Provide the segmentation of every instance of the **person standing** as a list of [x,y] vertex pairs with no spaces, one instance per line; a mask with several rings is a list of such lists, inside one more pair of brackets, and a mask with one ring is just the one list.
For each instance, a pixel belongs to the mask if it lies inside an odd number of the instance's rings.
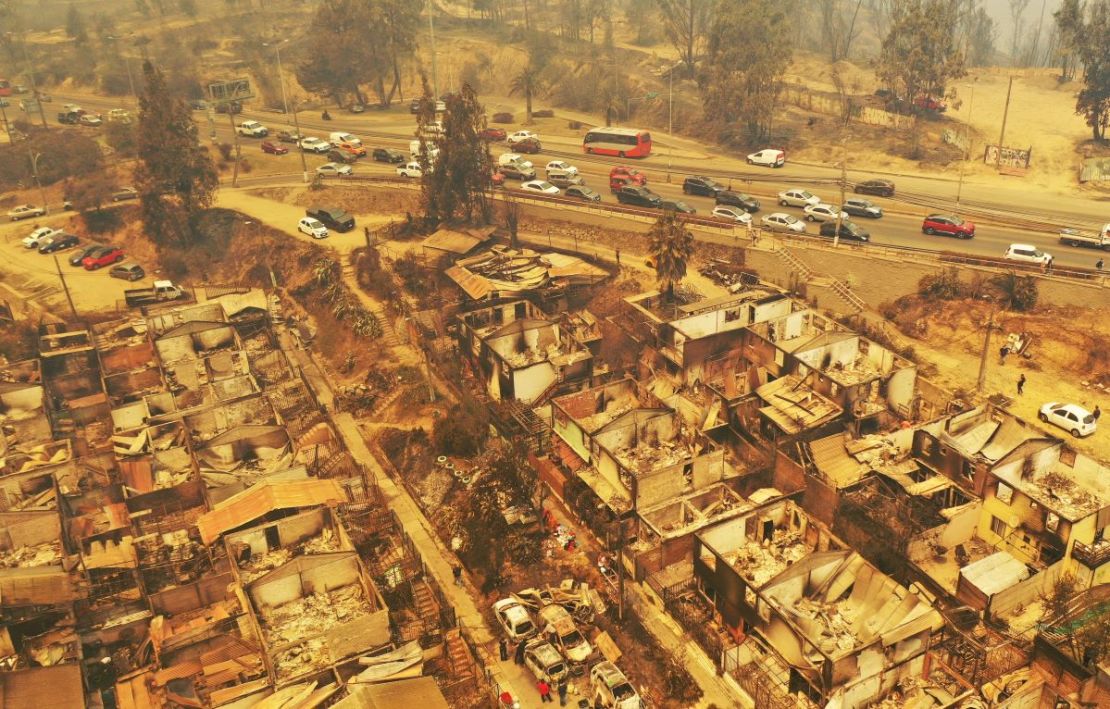
[[454,582],[456,586],[462,586],[462,570],[461,566],[457,565],[453,565],[452,570],[453,572]]
[[1095,266],[1095,268],[1100,271],[1103,269],[1104,265],[1104,261],[1101,257],[1096,261]]
[[568,687],[568,683],[566,678],[564,678],[558,682],[557,687],[561,707],[566,706]]
[[522,665],[524,661],[525,648],[526,644],[526,640],[522,639],[517,646],[516,650],[514,654],[514,660],[516,665]]
[[1026,377],[1024,373],[1022,373],[1019,378],[1017,382],[1017,391],[1018,395],[1023,395],[1023,388],[1026,382]]
[[501,661],[506,661],[508,658],[508,644],[507,639],[503,638],[499,642],[499,655]]
[[541,702],[551,702],[553,701],[550,695],[550,685],[542,679],[537,684],[537,688],[540,694]]
[[1097,404],[1092,414],[1093,417],[1096,422],[1098,421],[1101,415],[1101,410]]
[[616,264],[617,262],[618,267],[620,267],[621,263],[621,252],[619,247],[615,249]]

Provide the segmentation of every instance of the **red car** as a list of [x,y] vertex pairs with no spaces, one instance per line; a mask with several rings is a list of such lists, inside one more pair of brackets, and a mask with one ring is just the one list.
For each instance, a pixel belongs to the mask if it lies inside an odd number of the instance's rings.
[[288,153],[289,149],[286,147],[273,142],[269,140],[265,140],[261,142],[261,148],[263,152],[276,155],[283,155]]
[[619,177],[624,178],[626,184],[630,183],[638,186],[642,186],[646,185],[648,181],[646,175],[633,168],[625,166],[614,166],[610,172],[610,179],[611,185],[615,178]]
[[914,101],[914,105],[927,111],[941,113],[947,110],[946,104],[935,98],[928,96],[920,96]]
[[931,214],[925,217],[922,226],[922,232],[929,235],[940,234],[963,239],[972,239],[975,234],[975,224],[953,215],[939,214]]
[[492,141],[503,141],[507,138],[507,134],[505,130],[501,128],[491,127],[483,128],[479,133],[479,137],[485,140]]
[[512,145],[512,149],[519,153],[534,154],[538,153],[542,148],[542,144],[538,139],[532,138],[527,138]]
[[496,188],[504,186],[505,179],[505,175],[500,172],[496,171],[491,174],[491,185]]
[[90,254],[83,259],[82,264],[85,270],[95,270],[105,266],[120,262],[125,258],[124,252],[117,247],[110,246],[101,248],[101,249]]

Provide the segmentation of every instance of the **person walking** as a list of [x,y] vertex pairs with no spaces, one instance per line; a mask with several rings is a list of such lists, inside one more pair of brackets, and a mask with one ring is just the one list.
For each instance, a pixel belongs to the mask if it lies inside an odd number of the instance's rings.
[[616,262],[618,266],[619,268],[621,264],[621,252],[619,248],[616,248],[615,251]]
[[499,642],[499,653],[501,661],[506,661],[508,658],[508,643],[507,639],[503,638]]
[[537,684],[537,688],[540,694],[541,702],[551,702],[553,701],[550,695],[550,685],[542,679]]
[[514,662],[518,665],[522,665],[524,661],[525,648],[526,644],[526,640],[522,639],[518,644],[516,650],[514,654]]
[[461,566],[457,565],[453,565],[452,570],[453,572],[454,582],[456,586],[462,586],[462,570]]
[[1097,404],[1092,414],[1093,417],[1096,422],[1098,421],[1101,415],[1101,410]]
[[1018,395],[1023,395],[1023,388],[1026,382],[1026,377],[1024,373],[1022,373],[1019,378],[1017,382],[1017,391]]
[[1100,271],[1103,270],[1104,265],[1104,261],[1101,257],[1096,261],[1095,266],[1095,268]]
[[557,689],[560,701],[560,707],[566,706],[568,687],[566,677],[558,682]]

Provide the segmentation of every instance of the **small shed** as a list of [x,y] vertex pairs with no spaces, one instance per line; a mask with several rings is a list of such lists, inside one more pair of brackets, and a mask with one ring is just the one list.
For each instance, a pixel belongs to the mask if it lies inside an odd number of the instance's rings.
[[460,231],[442,228],[427,237],[421,244],[425,252],[425,256],[431,259],[436,259],[446,254],[456,258],[462,258],[473,254],[490,241],[496,227],[479,228]]

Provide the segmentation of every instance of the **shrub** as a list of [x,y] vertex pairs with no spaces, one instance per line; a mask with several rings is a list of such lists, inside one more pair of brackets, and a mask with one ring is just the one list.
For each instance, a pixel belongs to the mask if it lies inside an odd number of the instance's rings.
[[231,160],[234,146],[231,143],[221,142],[217,146],[221,159],[226,162]]
[[933,274],[929,274],[921,278],[918,285],[918,293],[923,297],[944,300],[951,300],[963,297],[965,293],[965,289],[959,277],[957,269],[953,268]]
[[497,123],[508,124],[514,122],[512,113],[504,112],[494,113],[491,119],[491,123]]
[[1030,275],[1020,276],[1014,271],[999,275],[991,279],[991,284],[997,292],[1000,304],[1008,309],[1016,311],[1029,311],[1035,308],[1039,295],[1036,279]]

